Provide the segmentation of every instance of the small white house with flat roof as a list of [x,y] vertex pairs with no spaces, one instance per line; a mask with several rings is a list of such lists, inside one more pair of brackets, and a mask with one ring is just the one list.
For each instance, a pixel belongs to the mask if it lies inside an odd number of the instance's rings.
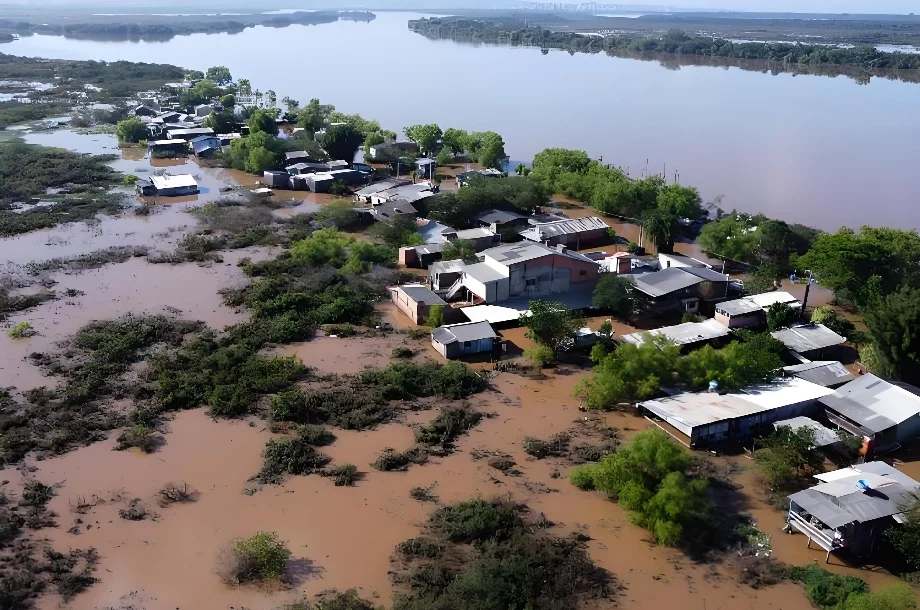
[[431,332],[432,346],[443,356],[448,359],[455,359],[482,353],[491,353],[499,340],[497,335],[488,322],[479,321],[477,322],[467,322],[440,326]]

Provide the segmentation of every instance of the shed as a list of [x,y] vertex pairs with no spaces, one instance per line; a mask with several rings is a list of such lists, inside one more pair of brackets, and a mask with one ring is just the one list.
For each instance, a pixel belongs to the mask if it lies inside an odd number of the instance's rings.
[[308,162],[299,162],[285,167],[285,170],[292,175],[304,175],[316,173],[323,173],[328,172],[330,168],[328,164],[324,163]]
[[833,393],[820,400],[826,409],[825,415],[833,423],[855,435],[869,439],[874,449],[880,450],[920,437],[920,396],[904,388],[867,373],[840,387]]
[[210,128],[181,128],[177,129],[167,129],[167,138],[173,140],[183,140],[188,141],[200,136],[214,136],[214,131]]
[[527,217],[516,212],[496,209],[491,209],[479,213],[473,216],[473,221],[481,226],[491,229],[494,233],[498,233],[503,227],[513,228],[518,227],[522,228],[527,226]]
[[142,195],[167,196],[183,196],[197,194],[199,191],[197,183],[192,175],[173,175],[152,176],[148,181],[138,181],[138,189]]
[[222,140],[216,136],[199,136],[189,141],[195,156],[202,158],[211,156],[215,153],[220,151],[222,146]]
[[638,407],[659,417],[688,437],[690,446],[704,445],[722,441],[741,440],[756,434],[764,425],[802,415],[806,415],[819,410],[816,401],[831,394],[833,390],[796,378],[776,379],[764,385],[750,387],[736,393],[721,394],[713,392],[679,394],[675,396],[638,403]]
[[161,153],[187,154],[189,149],[189,144],[183,140],[153,140],[148,142],[148,152],[152,154]]
[[313,173],[304,176],[304,181],[308,190],[315,193],[327,193],[336,179],[329,173]]
[[464,316],[449,306],[444,300],[422,284],[404,284],[406,285],[393,286],[389,288],[392,302],[416,324],[424,323],[428,317],[432,306],[441,306],[444,321],[449,322],[460,321]]
[[431,334],[433,347],[443,356],[448,359],[455,359],[479,353],[491,353],[494,349],[498,342],[498,337],[488,322],[480,321],[478,322],[467,322],[441,326],[433,330]]
[[407,216],[414,217],[418,214],[418,210],[408,201],[400,200],[392,200],[376,205],[370,209],[370,213],[376,220],[383,221],[388,221],[399,216]]
[[790,350],[806,358],[819,358],[828,354],[831,350],[845,343],[846,339],[825,326],[821,324],[812,323],[779,330],[771,333],[774,338],[780,341]]
[[546,223],[536,224],[518,233],[525,239],[546,244],[552,246],[563,244],[578,249],[599,243],[609,238],[608,225],[598,217],[586,217],[584,218],[558,220]]
[[292,188],[291,176],[285,171],[263,171],[263,180],[270,188],[287,189]]
[[656,337],[663,337],[675,344],[682,347],[701,347],[706,344],[717,342],[731,334],[729,329],[714,320],[709,319],[702,322],[690,322],[648,331],[633,333],[621,336],[623,341],[637,345],[645,343]]

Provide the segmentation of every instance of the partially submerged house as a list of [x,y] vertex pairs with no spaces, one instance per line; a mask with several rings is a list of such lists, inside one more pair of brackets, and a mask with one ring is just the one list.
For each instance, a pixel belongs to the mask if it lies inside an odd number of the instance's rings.
[[455,359],[482,353],[492,353],[500,342],[496,333],[488,322],[482,321],[478,322],[466,322],[441,326],[433,330],[431,334],[433,347],[443,356],[448,359]]
[[783,343],[794,355],[808,360],[817,359],[826,359],[837,351],[837,348],[846,342],[846,338],[841,336],[822,324],[811,324],[799,325],[772,332],[772,336]]
[[715,303],[725,298],[728,288],[728,276],[704,267],[674,267],[659,271],[635,276],[636,293],[643,298],[644,309],[651,314],[661,314],[677,312],[700,312],[707,313],[714,308]]
[[904,522],[903,510],[912,498],[912,493],[920,490],[920,483],[884,462],[873,461],[814,476],[820,483],[812,487],[788,496],[789,506],[787,521],[789,527],[806,535],[810,549],[813,542],[827,552],[826,562],[832,552],[845,549],[857,557],[866,558],[877,549],[886,530]]
[[715,306],[715,319],[729,328],[748,328],[766,325],[766,312],[773,303],[784,303],[793,308],[800,308],[801,304],[789,292],[779,291],[774,291],[722,302]]
[[222,147],[222,139],[214,135],[206,135],[204,136],[199,136],[190,140],[189,143],[195,156],[201,158],[207,158],[220,151]]
[[187,175],[173,175],[154,176],[149,179],[138,180],[136,184],[137,189],[140,194],[146,196],[184,196],[197,194],[199,190],[195,177]]
[[435,175],[437,164],[434,159],[426,158],[420,158],[415,161],[415,170],[418,176],[425,179],[432,180]]
[[355,193],[355,197],[359,202],[370,203],[372,196],[396,187],[406,185],[412,183],[408,180],[402,179],[390,179],[374,183],[366,186]]
[[387,142],[375,145],[369,147],[368,152],[371,159],[379,162],[391,160],[407,153],[418,153],[419,147],[415,142],[403,141],[397,142]]
[[161,155],[187,155],[189,151],[189,144],[183,140],[152,140],[148,142],[148,152],[154,156]]
[[638,402],[639,409],[655,415],[683,434],[691,447],[700,446],[721,442],[742,440],[760,433],[766,425],[801,415],[808,415],[820,410],[818,400],[831,394],[833,390],[796,378],[786,378],[747,388],[735,393],[704,392],[700,393],[684,393],[669,397]]
[[287,171],[276,171],[268,170],[263,172],[263,181],[269,188],[288,189],[292,188],[292,177]]
[[403,200],[413,203],[420,201],[435,194],[436,190],[435,186],[428,182],[422,182],[414,184],[406,184],[397,186],[371,194],[370,201],[372,205],[377,205],[388,201],[397,200]]
[[920,396],[904,388],[867,373],[840,387],[820,400],[829,421],[852,434],[868,439],[872,449],[878,451],[892,448],[920,436]]
[[330,171],[330,166],[326,163],[301,161],[301,162],[294,163],[285,167],[285,170],[291,175],[307,175],[317,173],[326,173]]
[[584,218],[558,220],[545,223],[535,224],[519,233],[524,239],[545,244],[551,246],[562,244],[577,250],[586,247],[591,247],[609,240],[609,227],[600,217],[586,217]]
[[465,292],[466,300],[478,303],[495,303],[516,297],[535,298],[539,296],[569,292],[577,285],[593,285],[599,277],[599,265],[594,261],[576,252],[570,251],[563,246],[555,248],[531,242],[523,242],[515,244],[508,244],[482,251],[477,256],[479,262],[464,265],[462,275],[446,293],[448,300]]
[[410,202],[403,200],[393,200],[374,205],[369,211],[372,217],[376,220],[385,222],[401,216],[414,218],[418,215],[418,211]]
[[444,322],[461,321],[464,316],[458,311],[450,307],[444,300],[422,284],[406,284],[402,285],[389,287],[392,302],[416,324],[424,324],[428,317],[432,306],[441,306]]
[[169,129],[166,131],[167,139],[174,140],[182,140],[189,141],[200,136],[211,136],[215,135],[213,129],[197,127],[198,128],[187,128]]
[[728,328],[711,319],[701,322],[690,322],[652,330],[622,335],[622,341],[638,345],[652,341],[656,337],[663,337],[670,342],[683,348],[693,349],[708,344],[720,345],[731,334]]

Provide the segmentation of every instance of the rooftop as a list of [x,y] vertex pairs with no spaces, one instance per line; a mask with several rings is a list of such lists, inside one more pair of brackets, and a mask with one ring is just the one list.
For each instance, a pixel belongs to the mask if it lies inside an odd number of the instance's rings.
[[188,187],[193,187],[198,186],[194,176],[186,174],[187,175],[170,175],[154,176],[150,179],[154,187],[158,190]]
[[686,273],[693,275],[707,281],[722,282],[728,282],[728,277],[726,274],[720,273],[709,268],[705,267],[681,267],[680,269]]
[[398,186],[409,184],[409,180],[397,180],[388,180],[374,183],[367,186],[356,192],[357,196],[367,197]]
[[711,268],[711,266],[697,259],[688,256],[672,253],[660,253],[658,257],[663,257],[679,263],[688,267],[705,268]]
[[708,341],[730,335],[729,329],[715,320],[709,319],[702,322],[690,322],[668,327],[624,335],[622,339],[630,343],[639,345],[656,336],[664,336],[677,345],[688,345],[699,342]]
[[473,216],[473,219],[479,222],[490,224],[500,224],[512,222],[526,218],[526,217],[515,212],[494,209],[490,209],[479,213]]
[[774,338],[782,342],[790,350],[801,353],[817,350],[842,344],[846,342],[846,338],[839,335],[822,324],[806,324],[780,330],[770,333]]
[[386,219],[402,215],[414,215],[419,212],[409,201],[401,200],[391,200],[375,206],[371,209],[378,217]]
[[781,291],[775,291],[750,296],[721,303],[715,307],[718,312],[729,316],[742,315],[768,309],[772,304],[780,302],[785,303],[791,307],[800,307],[801,305],[791,294]]
[[776,303],[785,303],[793,307],[800,307],[801,303],[790,293],[783,291],[773,291],[744,297],[765,309]]
[[738,393],[721,394],[712,392],[678,394],[672,397],[646,401],[639,404],[688,434],[692,428],[726,420],[731,420],[817,399],[831,394],[832,390],[795,378],[777,379],[770,383],[745,389]]
[[471,265],[467,265],[463,270],[466,275],[483,284],[507,278],[508,276],[495,269],[486,263],[476,263]]
[[540,241],[550,238],[565,235],[570,235],[602,229],[605,230],[609,227],[603,220],[597,217],[584,217],[586,218],[556,220],[545,223],[536,224],[525,230],[518,233],[526,238],[535,241]]
[[447,305],[447,303],[436,294],[425,286],[421,284],[408,284],[404,285],[390,287],[390,290],[397,290],[401,291],[414,301],[418,303],[423,303],[427,305]]
[[702,283],[705,279],[687,272],[687,268],[672,267],[664,270],[635,276],[636,288],[651,297],[659,297]]
[[550,255],[566,256],[573,259],[598,265],[596,262],[576,252],[568,250],[563,252],[545,245],[534,242],[520,242],[512,244],[507,244],[484,250],[480,254],[503,264],[508,265],[544,257]]
[[910,418],[920,414],[920,397],[905,389],[870,374],[866,374],[840,387],[832,394],[822,398],[820,402],[871,432],[881,432]]
[[496,234],[487,228],[473,228],[463,230],[455,231],[456,238],[462,240],[470,240],[488,237],[492,237]]
[[843,364],[837,361],[816,361],[783,367],[783,369],[786,374],[800,378],[826,387],[839,385],[852,380],[856,377],[846,369]]
[[416,251],[420,255],[438,253],[442,251],[445,245],[444,243],[427,243],[417,246],[408,246],[400,249],[411,250],[409,249]]
[[[910,499],[910,492],[920,487],[920,483],[882,462],[869,462],[816,476],[823,483],[788,496],[791,500],[831,528],[838,528],[853,522],[868,522],[901,514],[904,503]],[[864,492],[859,483],[867,485],[870,489]]]
[[808,417],[800,416],[786,420],[778,421],[773,424],[775,430],[781,427],[788,427],[795,431],[805,428],[813,430],[815,435],[815,446],[822,447],[834,444],[840,440],[836,432],[824,426],[818,422]]
[[168,129],[167,133],[169,137],[185,135],[213,135],[214,131],[210,128],[184,128],[180,129]]
[[459,272],[464,270],[466,266],[463,260],[457,259],[455,260],[441,261],[437,261],[428,266],[429,274],[433,274],[453,272]]
[[418,183],[416,184],[405,184],[371,194],[375,194],[386,197],[387,200],[402,199],[412,202],[423,199],[434,194],[432,190],[432,185],[428,183]]
[[519,319],[522,312],[513,308],[494,305],[479,305],[461,308],[461,310],[467,318],[473,321],[486,321],[493,324],[515,321]]
[[448,344],[456,342],[460,342],[471,341],[488,338],[497,338],[496,334],[488,322],[484,321],[477,321],[440,326],[432,331],[432,338],[436,341],[442,344]]

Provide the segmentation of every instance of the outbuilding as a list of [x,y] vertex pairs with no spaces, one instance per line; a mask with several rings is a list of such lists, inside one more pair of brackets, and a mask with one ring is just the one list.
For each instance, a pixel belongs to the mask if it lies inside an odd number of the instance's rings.
[[481,353],[491,353],[494,349],[498,342],[498,337],[488,322],[482,321],[478,322],[467,322],[440,326],[431,332],[432,346],[443,356],[448,359],[455,359]]
[[199,190],[197,183],[193,176],[187,174],[174,176],[168,175],[158,176],[154,176],[147,180],[139,180],[137,183],[137,189],[143,196],[184,196],[197,194]]
[[709,319],[702,322],[689,322],[662,328],[628,334],[621,337],[624,342],[640,345],[651,341],[657,337],[663,337],[673,344],[689,349],[701,347],[707,344],[721,344],[730,334],[729,329],[713,320]]
[[839,335],[829,328],[821,324],[812,323],[783,329],[770,333],[774,338],[780,341],[792,352],[808,360],[817,359],[824,359],[830,355],[840,346],[846,342],[846,338]]
[[423,324],[429,316],[431,307],[436,306],[442,307],[442,319],[447,322],[459,321],[463,319],[462,313],[450,307],[444,300],[422,284],[407,284],[389,287],[392,302],[416,324]]
[[519,233],[524,239],[552,246],[562,244],[577,250],[582,248],[596,245],[609,239],[609,227],[600,217],[586,217],[575,219],[567,219],[533,225]]

